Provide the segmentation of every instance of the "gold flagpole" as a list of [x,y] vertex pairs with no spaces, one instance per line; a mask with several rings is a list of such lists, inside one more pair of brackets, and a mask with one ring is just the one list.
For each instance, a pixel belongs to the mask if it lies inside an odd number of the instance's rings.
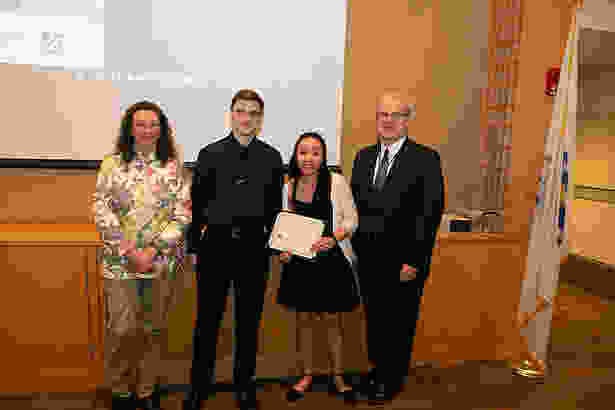
[[[534,312],[520,312],[515,324],[519,328],[522,348],[522,355],[521,360],[512,363],[512,370],[514,374],[528,378],[541,381],[544,379],[547,367],[545,361],[537,358],[535,353],[530,351],[527,337],[521,335],[521,330],[527,327],[536,317],[540,313],[552,304],[553,302],[538,294],[536,300],[536,308]],[[576,29],[577,10],[583,7],[583,0],[570,0],[569,4],[572,9],[572,13],[569,33]],[[568,61],[564,59],[568,53],[567,47],[574,47],[567,41],[567,45],[562,54],[562,59],[566,64]],[[565,262],[565,257],[560,260],[560,264]],[[567,59],[573,58],[569,54]]]

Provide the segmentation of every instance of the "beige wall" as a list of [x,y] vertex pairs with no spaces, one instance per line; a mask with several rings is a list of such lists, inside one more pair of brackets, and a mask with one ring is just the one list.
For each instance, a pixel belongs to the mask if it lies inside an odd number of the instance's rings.
[[[615,186],[615,58],[612,50],[615,46],[615,20],[604,17],[610,15],[615,16],[615,5],[608,6],[603,0],[586,0],[585,10],[579,21],[584,26],[589,26],[602,30],[581,32],[581,64],[579,74],[579,100],[576,162],[573,165],[573,181],[574,185]],[[597,259],[605,263],[615,264],[615,249],[612,245],[611,235],[615,227],[615,206],[610,203],[577,199],[572,204],[569,232],[570,246],[572,252]]]
[[[613,120],[615,112],[615,64],[600,65],[590,65],[584,64],[579,66],[579,103],[578,112],[579,128],[588,128],[587,132],[593,132],[595,128],[601,126],[595,121],[604,121]],[[607,52],[603,49],[612,49],[615,45],[615,33],[607,33],[614,36],[610,36],[598,35],[602,40],[598,42],[600,49],[596,53],[592,52],[592,58],[597,58],[598,53],[602,53]],[[586,47],[597,47],[597,45],[586,44],[581,36],[581,48]]]
[[0,89],[2,93],[0,100],[0,111],[5,119],[2,142],[0,146],[0,158],[41,158],[87,160],[101,159],[110,149],[119,123],[113,104],[118,93],[109,82],[97,81],[73,81],[71,73],[57,72],[34,72],[29,66],[0,64]]
[[[417,119],[410,124],[409,133],[420,143],[436,147],[441,152],[447,188],[447,208],[473,208],[479,206],[480,171],[479,166],[479,140],[480,88],[486,86],[487,76],[486,68],[489,0],[444,0],[422,1],[390,0],[385,3],[353,0],[350,9],[352,43],[346,59],[344,115],[344,173],[350,175],[354,155],[361,147],[375,143],[375,98],[383,88],[398,87],[410,89],[417,99]],[[386,22],[374,30],[374,21]]]
[[599,136],[595,135],[583,136],[583,142],[577,145],[577,157],[575,165],[574,184],[588,185],[615,186],[615,134],[612,136],[605,135]]
[[439,122],[446,132],[440,135],[440,150],[448,185],[447,209],[479,209],[481,205],[481,178],[479,164],[481,157],[479,150],[480,120],[480,89],[488,86],[488,53],[490,5],[488,0],[441,1],[439,23],[433,32],[438,46],[442,47],[439,57],[440,61],[433,67],[432,92],[433,110],[439,114]]
[[[605,263],[615,264],[615,249],[612,245],[611,235],[615,230],[615,205],[609,203],[577,199],[572,202],[569,237],[571,252],[585,256],[595,258]],[[615,132],[609,132],[615,129],[615,120],[595,120],[593,121],[584,121],[585,125],[579,132],[576,160],[574,164],[573,181],[575,185],[610,186],[615,186]]]
[[569,237],[570,251],[583,256],[595,258],[605,263],[615,265],[615,249],[613,246],[612,236],[615,231],[615,206],[604,202],[599,202],[584,200],[574,200],[572,204],[569,232]]
[[[579,79],[579,99],[577,144],[577,158],[574,168],[573,178],[575,184],[592,185],[615,185],[615,64],[584,64],[580,66]],[[600,31],[591,33],[581,37],[581,49],[585,49],[586,61],[604,61],[603,55],[613,55],[611,51],[615,46],[615,33]]]
[[594,29],[606,30],[615,32],[615,4],[613,4],[612,0],[583,0],[583,9],[579,12],[578,21],[583,27],[590,27]]

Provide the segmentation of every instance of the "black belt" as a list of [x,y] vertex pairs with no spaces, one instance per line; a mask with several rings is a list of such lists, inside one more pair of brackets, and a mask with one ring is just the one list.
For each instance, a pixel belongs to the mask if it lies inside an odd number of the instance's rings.
[[391,234],[380,231],[381,232],[375,231],[377,232],[371,231],[361,231],[358,236],[359,236],[365,240],[370,242],[375,241],[391,241],[389,240],[394,239],[396,238],[391,238]]
[[208,228],[209,230],[210,237],[219,237],[236,239],[255,238],[262,238],[264,234],[264,225],[249,224],[243,225],[211,226]]

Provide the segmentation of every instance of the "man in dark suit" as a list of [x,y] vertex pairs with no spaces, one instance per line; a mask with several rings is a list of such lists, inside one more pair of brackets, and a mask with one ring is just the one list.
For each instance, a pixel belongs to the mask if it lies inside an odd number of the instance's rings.
[[434,150],[415,142],[407,136],[408,121],[415,117],[415,105],[407,103],[401,91],[386,91],[378,100],[376,117],[379,143],[367,147],[358,152],[354,161],[351,182],[352,189],[359,216],[359,225],[352,242],[358,258],[361,286],[366,304],[368,356],[373,366],[368,376],[367,396],[371,401],[380,402],[390,400],[401,390],[407,377],[418,314],[425,281],[428,277],[436,233],[441,221],[444,200],[443,179],[439,154]]
[[225,301],[231,281],[233,285],[234,341],[234,366],[233,379],[240,409],[257,409],[255,374],[258,333],[262,313],[270,253],[265,245],[277,214],[282,207],[283,163],[279,151],[256,138],[262,125],[264,106],[262,98],[253,90],[240,90],[231,101],[232,132],[226,137],[205,147],[200,151],[194,173],[192,187],[192,222],[188,250],[198,254],[197,270],[198,276],[198,313],[194,339],[194,351],[191,379],[192,388],[184,404],[185,410],[199,409],[201,403],[213,390],[215,383],[215,365],[217,336],[225,305]]

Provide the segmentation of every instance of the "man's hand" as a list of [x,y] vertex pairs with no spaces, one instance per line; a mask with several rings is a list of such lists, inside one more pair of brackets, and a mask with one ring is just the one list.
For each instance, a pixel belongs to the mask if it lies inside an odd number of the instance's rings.
[[417,269],[407,264],[403,264],[400,271],[400,281],[407,281],[416,279],[416,277]]
[[198,255],[196,254],[190,254],[189,256],[191,257],[191,261],[195,267],[198,263]]

